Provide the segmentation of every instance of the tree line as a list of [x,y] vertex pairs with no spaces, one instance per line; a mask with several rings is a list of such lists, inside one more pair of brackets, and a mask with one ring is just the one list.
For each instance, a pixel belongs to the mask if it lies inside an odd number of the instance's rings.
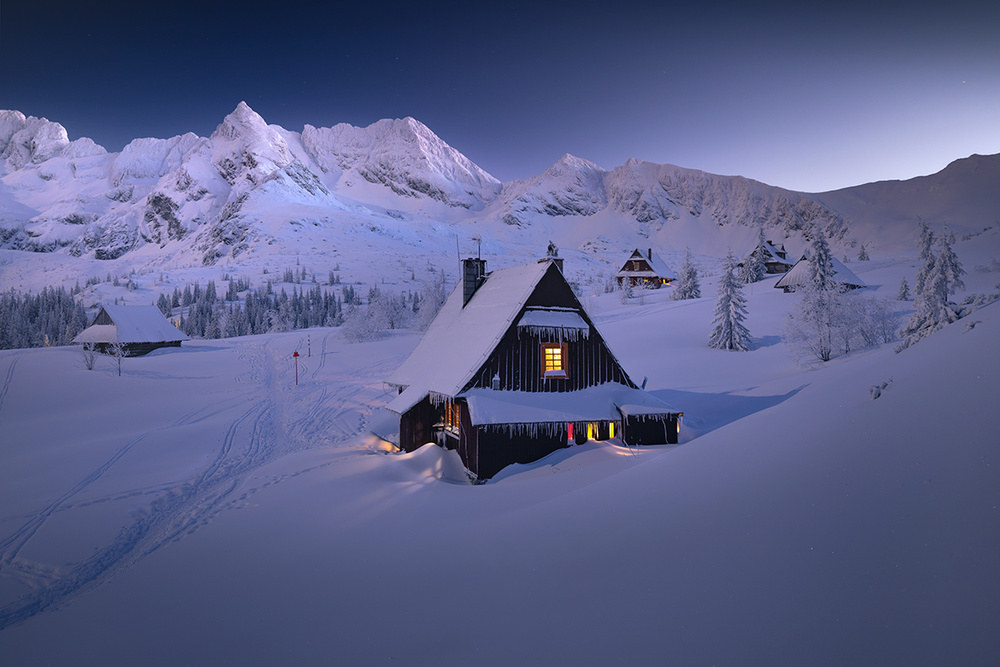
[[0,294],[0,349],[6,349],[65,345],[71,343],[73,338],[88,325],[84,307],[63,287],[47,287],[37,294],[22,294],[13,290]]

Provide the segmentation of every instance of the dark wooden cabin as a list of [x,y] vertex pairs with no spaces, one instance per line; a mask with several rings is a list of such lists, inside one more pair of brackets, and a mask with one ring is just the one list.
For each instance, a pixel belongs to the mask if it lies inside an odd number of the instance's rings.
[[91,346],[103,353],[108,353],[115,343],[121,343],[126,356],[139,356],[163,347],[179,347],[184,340],[189,340],[189,337],[179,330],[167,320],[156,306],[136,306],[108,305],[102,307],[89,327],[75,337],[73,342]]
[[761,242],[749,253],[744,261],[738,265],[741,266],[752,261],[755,255],[759,255],[762,259],[767,274],[778,274],[785,273],[791,269],[794,263],[788,260],[786,251],[783,244],[776,244],[766,240]]
[[615,277],[619,286],[642,286],[655,289],[668,284],[677,279],[676,273],[649,247],[645,254],[639,249],[634,249],[627,258]]
[[400,415],[400,448],[411,452],[430,441],[458,451],[467,468],[480,479],[490,478],[507,465],[534,461],[573,442],[618,438],[627,445],[676,443],[681,415],[635,385],[624,371],[565,280],[558,258],[547,258],[536,263],[486,273],[484,260],[464,259],[463,279],[410,356],[387,381],[401,392],[387,407]]

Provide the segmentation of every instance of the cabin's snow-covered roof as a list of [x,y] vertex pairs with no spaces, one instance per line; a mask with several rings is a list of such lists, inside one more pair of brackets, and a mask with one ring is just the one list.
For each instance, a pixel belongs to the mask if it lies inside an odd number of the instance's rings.
[[401,415],[431,392],[447,396],[457,395],[487,359],[511,325],[552,262],[540,262],[501,269],[491,272],[463,309],[463,295],[461,282],[452,293],[411,354],[386,381],[391,384],[407,388],[386,407]]
[[793,263],[784,258],[779,255],[779,251],[775,245],[770,241],[764,241],[764,249],[766,253],[764,262],[774,262],[790,265]]
[[141,306],[106,305],[102,308],[114,324],[110,325],[93,324],[74,338],[74,343],[149,343],[172,342],[189,340],[189,337],[172,325],[155,305]]
[[644,253],[638,249],[634,249],[622,265],[623,268],[615,275],[622,276],[626,276],[649,277],[649,272],[639,271],[632,271],[627,269],[628,262],[634,259],[643,259],[648,263],[655,275],[650,277],[659,277],[673,280],[677,279],[677,274],[671,269],[666,264],[656,252]]
[[474,388],[462,393],[468,403],[470,419],[473,425],[548,423],[583,421],[613,421],[621,418],[620,407],[626,415],[660,415],[677,411],[645,391],[616,383],[606,383],[571,392],[544,392],[498,391],[482,388]]
[[[794,287],[807,284],[810,275],[808,257],[803,257],[783,276],[776,283],[774,288]],[[865,283],[839,260],[831,256],[835,282],[854,287],[867,287]]]

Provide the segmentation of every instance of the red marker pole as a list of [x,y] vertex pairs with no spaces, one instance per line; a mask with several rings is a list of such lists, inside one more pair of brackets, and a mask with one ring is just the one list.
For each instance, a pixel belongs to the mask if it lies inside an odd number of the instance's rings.
[[293,357],[295,361],[295,383],[297,387],[298,381],[298,365],[297,361],[298,361],[299,354],[296,350],[293,355]]

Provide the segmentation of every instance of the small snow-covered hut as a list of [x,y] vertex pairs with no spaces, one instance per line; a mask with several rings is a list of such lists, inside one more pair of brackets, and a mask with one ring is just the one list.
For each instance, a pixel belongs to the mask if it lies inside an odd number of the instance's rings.
[[665,264],[665,263],[650,247],[645,254],[639,249],[634,249],[630,254],[615,277],[619,285],[625,285],[634,286],[641,285],[651,288],[658,288],[677,279],[677,274]]
[[[794,292],[796,288],[806,284],[810,275],[808,258],[804,255],[787,273],[778,280],[774,286],[787,292]],[[834,270],[833,277],[835,282],[840,284],[847,289],[856,289],[866,287],[866,284],[839,260],[831,256],[832,265]]]
[[108,348],[115,343],[122,343],[126,356],[137,356],[146,354],[155,349],[163,347],[180,346],[182,341],[190,339],[168,321],[157,307],[152,305],[142,306],[106,305],[101,308],[91,325],[74,338],[73,343],[91,344],[100,352],[108,352]]
[[400,416],[400,447],[412,452],[430,441],[457,451],[468,469],[480,479],[490,478],[507,465],[534,461],[573,442],[619,438],[627,445],[677,443],[680,414],[640,388],[626,374],[563,277],[558,257],[486,273],[483,259],[463,260],[463,278],[410,356],[386,381],[400,392],[386,407]]
[[775,244],[770,241],[764,241],[760,243],[749,253],[740,266],[751,261],[756,254],[762,257],[765,268],[767,274],[776,274],[785,273],[791,269],[794,264],[789,261],[783,244]]

